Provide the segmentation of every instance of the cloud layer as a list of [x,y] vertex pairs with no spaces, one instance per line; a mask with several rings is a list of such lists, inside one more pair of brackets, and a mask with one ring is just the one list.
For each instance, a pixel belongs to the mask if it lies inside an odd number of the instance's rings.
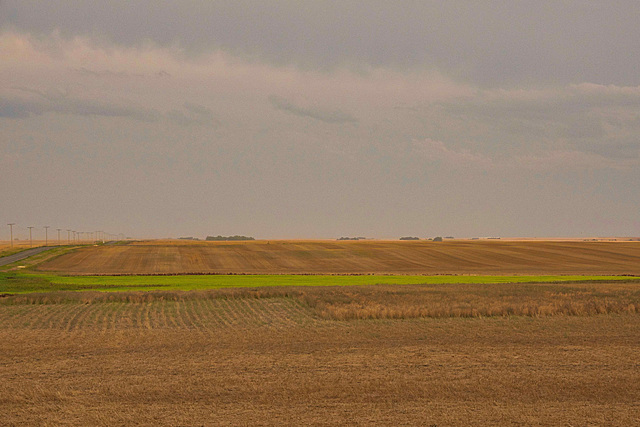
[[537,6],[516,2],[497,10],[487,3],[451,2],[444,6],[434,2],[406,2],[403,8],[386,2],[345,2],[328,9],[325,3],[271,2],[188,2],[162,7],[153,2],[89,4],[52,1],[28,8],[20,2],[0,2],[0,190],[7,200],[6,221],[71,222],[147,236],[199,234],[251,234],[261,237],[326,237],[349,235],[392,237],[403,235],[560,235],[633,234],[640,224],[637,207],[640,166],[640,83],[631,20],[636,3],[606,8],[575,2]]
[[357,122],[357,119],[350,115],[339,110],[326,110],[319,108],[306,108],[298,106],[285,99],[275,95],[271,95],[268,99],[275,108],[297,116],[310,118],[327,123],[342,123]]

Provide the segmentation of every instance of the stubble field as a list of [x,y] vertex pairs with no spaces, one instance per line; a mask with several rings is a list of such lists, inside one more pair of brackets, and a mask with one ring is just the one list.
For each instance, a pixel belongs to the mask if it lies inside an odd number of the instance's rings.
[[[447,425],[640,425],[640,286],[635,279],[610,282],[520,283],[448,283],[440,281],[422,284],[341,286],[292,286],[183,291],[178,290],[122,292],[55,292],[16,294],[0,298],[0,420],[6,425]],[[233,267],[240,273],[361,273],[366,272],[536,274],[638,274],[639,251],[636,242],[466,242],[269,242],[198,244],[147,242],[132,245],[82,248],[44,261],[38,269],[79,274],[214,272]],[[39,286],[37,279],[8,272],[4,280],[17,280],[13,286]],[[157,280],[138,276],[104,278],[115,282]],[[69,285],[85,286],[93,277],[68,277]],[[160,279],[187,281],[206,276],[173,276]]]
[[441,242],[359,241],[355,242],[309,241],[194,242],[161,241],[109,246],[88,247],[43,263],[38,270],[60,272],[67,274],[175,274],[200,273],[237,274],[489,274],[640,274],[640,242],[562,242],[540,241],[449,241]]
[[[640,350],[640,321],[628,305],[638,301],[638,291],[630,285],[616,284],[618,290],[606,292],[606,283],[594,288],[566,287],[529,290],[529,305],[547,306],[556,301],[557,312],[466,317],[454,307],[465,303],[464,293],[449,288],[439,289],[441,295],[452,294],[452,311],[419,318],[407,310],[403,318],[367,318],[365,307],[386,304],[391,308],[446,307],[436,295],[427,298],[419,287],[359,288],[309,289],[272,290],[261,294],[256,290],[185,293],[97,293],[35,294],[5,298],[0,305],[0,417],[5,425],[439,425],[633,425],[640,421],[640,372],[637,355]],[[593,308],[608,301],[620,303],[620,310],[562,312],[563,303],[571,303],[573,294]],[[467,291],[476,306],[492,305],[498,291],[478,288]],[[533,295],[543,296],[537,304]]]

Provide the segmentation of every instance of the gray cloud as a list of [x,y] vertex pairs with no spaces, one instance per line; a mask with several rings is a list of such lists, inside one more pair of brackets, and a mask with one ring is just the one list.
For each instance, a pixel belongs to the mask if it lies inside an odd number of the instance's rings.
[[[465,124],[455,135],[459,138],[477,143],[479,149],[493,153],[511,151],[516,155],[531,155],[537,151],[556,150],[581,151],[611,158],[639,157],[640,151],[640,140],[636,137],[640,129],[640,87],[622,87],[610,85],[577,84],[545,89],[525,89],[480,91],[474,96],[424,106],[417,109],[427,116],[434,115]],[[508,141],[506,145],[497,142]],[[484,129],[481,134],[477,129]]]
[[205,106],[198,104],[190,102],[184,102],[184,108],[191,113],[197,116],[208,118],[212,118],[213,115],[211,109]]
[[140,73],[130,73],[122,71],[100,70],[95,70],[84,67],[80,67],[72,70],[79,74],[97,77],[117,77],[121,78],[140,77],[145,77],[145,75]]
[[640,3],[623,1],[603,5],[578,1],[506,2],[365,1],[319,2],[225,0],[74,2],[59,0],[27,2],[0,1],[0,190],[7,223],[17,218],[37,224],[74,222],[69,226],[91,229],[93,221],[140,235],[254,234],[258,237],[328,237],[348,234],[387,237],[449,229],[453,235],[540,235],[629,234],[639,229],[637,206],[640,171],[640,55],[635,55],[640,34],[636,21]]
[[140,121],[149,122],[158,120],[158,112],[154,110],[99,102],[92,100],[85,100],[69,98],[60,99],[56,101],[50,101],[46,99],[40,100],[28,100],[16,98],[8,98],[0,97],[0,117],[18,119],[22,119],[47,113],[69,114],[73,115],[88,116],[124,117]]
[[8,0],[0,4],[0,26],[30,32],[46,38],[56,31],[63,37],[85,36],[95,39],[97,44],[143,47],[149,42],[168,47],[177,46],[181,53],[192,56],[221,49],[235,55],[278,64],[293,64],[300,67],[324,70],[342,66],[408,68],[436,68],[480,84],[557,81],[563,83],[586,81],[624,85],[640,85],[640,58],[637,48],[640,32],[636,19],[640,13],[640,3],[634,0],[621,0],[612,5],[597,2],[544,0],[533,3],[452,0],[447,2],[406,0],[397,2],[382,0],[354,0],[328,3],[267,0],[258,2],[247,0],[194,0],[171,4],[152,0],[95,2],[70,2],[63,0],[32,1]]
[[9,99],[0,97],[0,117],[3,117],[13,119],[23,119],[33,115],[39,115],[44,113],[45,109],[39,104],[16,99]]
[[272,94],[268,99],[274,108],[297,116],[310,118],[327,123],[354,123],[358,120],[351,115],[339,110],[327,110],[316,108],[306,108],[298,106],[283,98]]
[[69,93],[68,90],[63,90],[57,89],[55,90],[43,91],[31,88],[19,86],[14,86],[12,89],[25,93],[37,95],[39,97],[52,102],[63,100],[68,97]]
[[65,114],[83,116],[121,117],[144,122],[155,122],[163,118],[183,126],[194,125],[210,125],[216,122],[211,109],[197,103],[185,102],[183,106],[184,110],[175,109],[162,113],[155,109],[144,108],[86,99],[71,98],[69,91],[54,90],[44,91],[26,87],[16,87],[12,88],[23,93],[36,95],[35,99],[0,97],[0,117],[15,119],[23,119],[33,116],[37,116],[47,113]]
[[187,126],[196,124],[199,125],[211,125],[217,122],[216,121],[211,110],[206,107],[195,103],[185,102],[184,106],[184,111],[178,110],[172,110],[165,114],[167,118],[182,126]]
[[85,76],[90,76],[100,78],[150,78],[148,77],[162,78],[171,77],[171,74],[164,70],[160,70],[155,72],[151,74],[134,73],[123,71],[102,70],[98,70],[92,69],[85,67],[81,67],[72,69],[76,73]]

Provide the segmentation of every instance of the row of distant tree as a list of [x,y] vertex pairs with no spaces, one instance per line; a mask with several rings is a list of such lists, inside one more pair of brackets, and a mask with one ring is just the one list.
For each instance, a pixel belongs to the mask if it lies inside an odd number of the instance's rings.
[[237,235],[231,236],[223,236],[219,235],[217,236],[208,236],[206,237],[206,241],[248,241],[255,240],[255,237]]
[[[423,239],[426,240],[436,242],[443,242],[443,237],[438,236],[438,237]],[[405,237],[401,237],[400,240],[422,240],[418,237],[407,236]],[[447,236],[449,237],[445,237],[444,239],[451,239],[455,238],[453,237]]]

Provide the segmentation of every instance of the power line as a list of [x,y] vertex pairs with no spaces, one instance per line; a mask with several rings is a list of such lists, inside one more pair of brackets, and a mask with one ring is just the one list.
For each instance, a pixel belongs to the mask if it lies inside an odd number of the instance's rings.
[[36,227],[31,226],[26,228],[30,229],[29,230],[30,246],[31,247],[33,247],[32,238],[32,229]]
[[10,231],[11,242],[10,243],[12,248],[13,246],[13,236],[12,229],[14,224],[15,226],[15,223],[9,223]]

